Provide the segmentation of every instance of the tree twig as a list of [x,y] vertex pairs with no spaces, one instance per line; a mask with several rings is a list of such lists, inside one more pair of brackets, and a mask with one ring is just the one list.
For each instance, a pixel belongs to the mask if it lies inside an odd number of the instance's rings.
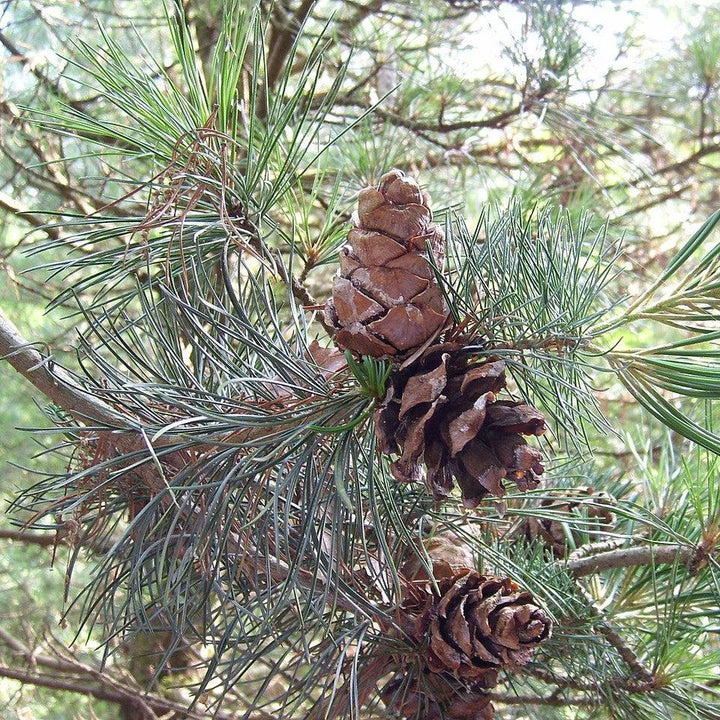
[[41,230],[51,239],[56,240],[60,239],[60,233],[57,227],[49,226],[39,217],[34,213],[25,210],[9,196],[0,191],[0,208],[18,217],[30,225],[34,228]]
[[52,689],[72,692],[94,697],[97,699],[115,703],[134,710],[139,713],[137,716],[139,720],[155,720],[156,714],[138,694],[120,692],[98,685],[92,685],[65,678],[59,678],[45,674],[33,673],[23,670],[0,666],[0,676],[17,680],[23,683]]
[[[267,90],[272,90],[280,77],[287,58],[291,50],[298,33],[305,22],[316,0],[303,0],[291,18],[287,18],[284,3],[276,3],[274,8],[270,46],[267,62],[267,76],[266,80]],[[260,114],[264,116],[268,113],[268,101],[265,86],[260,83],[258,107]]]
[[13,59],[18,62],[37,79],[39,84],[64,103],[77,110],[81,110],[85,106],[85,102],[81,100],[75,100],[62,91],[59,85],[59,80],[53,80],[43,73],[38,67],[34,65],[20,49],[4,32],[0,31],[0,43],[7,51]]
[[487,693],[493,702],[509,705],[537,705],[558,707],[567,706],[579,706],[586,707],[593,704],[592,700],[584,697],[579,698],[575,697],[571,698],[556,697],[552,695],[546,697],[538,696],[518,696],[500,693]]
[[585,589],[580,583],[576,583],[577,590],[585,597],[588,604],[590,613],[597,621],[594,625],[597,632],[602,635],[619,654],[635,676],[630,681],[630,687],[639,691],[647,691],[657,687],[657,679],[654,673],[644,665],[636,653],[630,646],[610,624],[605,614],[596,603],[594,598]]
[[[55,535],[44,533],[29,532],[22,530],[13,530],[5,528],[0,528],[0,539],[15,541],[42,547],[53,548],[59,545],[65,545],[68,541]],[[80,544],[84,547],[101,554],[107,553],[113,545],[107,542],[88,541],[84,543],[81,539]]]
[[[141,688],[128,685],[94,667],[84,664],[69,654],[69,650],[63,647],[63,653],[56,658],[39,652],[27,646],[15,638],[6,630],[0,627],[0,641],[25,660],[30,665],[30,669],[22,669],[15,667],[0,666],[0,676],[18,680],[24,683],[91,696],[99,699],[118,704],[134,712],[133,717],[151,720],[172,712],[174,718],[200,719],[207,716],[203,712],[186,708],[181,704],[159,695],[143,692]],[[221,720],[230,720],[230,716],[219,713],[213,716]],[[51,672],[41,673],[37,668],[44,668]]]
[[570,562],[593,555],[615,550],[621,547],[627,543],[627,538],[614,538],[597,542],[584,544],[568,555],[568,562]]
[[671,564],[677,562],[681,564],[687,564],[691,562],[696,552],[694,548],[682,545],[648,545],[637,547],[623,548],[600,553],[587,557],[571,559],[566,566],[570,574],[577,578],[597,573],[608,569],[629,567],[652,564]]
[[42,356],[22,334],[0,309],[0,359],[4,359],[49,399],[66,410],[78,421],[84,424],[93,423],[119,428],[132,429],[136,424],[128,417],[119,413],[106,403],[90,395],[75,384],[67,372],[52,362],[52,356]]
[[[267,79],[268,86],[271,90],[279,78],[287,56],[300,29],[307,18],[316,0],[303,0],[291,19],[279,19],[277,11],[274,20],[279,31],[276,36],[276,40],[270,51],[268,60]],[[282,4],[278,4],[276,10],[282,10]]]

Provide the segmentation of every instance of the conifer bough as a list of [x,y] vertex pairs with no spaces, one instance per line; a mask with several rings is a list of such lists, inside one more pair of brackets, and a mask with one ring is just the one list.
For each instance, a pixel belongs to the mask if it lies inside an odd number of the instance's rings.
[[597,491],[592,487],[581,487],[567,491],[567,497],[562,499],[546,498],[541,501],[540,508],[545,511],[550,510],[559,514],[557,518],[529,516],[520,526],[520,534],[530,541],[540,539],[548,548],[556,558],[564,558],[568,552],[570,540],[575,548],[583,544],[584,538],[578,529],[569,527],[567,522],[560,514],[564,513],[568,515],[568,520],[575,518],[582,520],[582,529],[595,543],[614,529],[617,519],[612,507],[617,506],[617,500],[607,492]]
[[482,339],[466,338],[466,342],[441,342],[440,336],[447,327],[449,314],[429,253],[440,268],[444,257],[444,234],[431,222],[430,198],[415,181],[396,168],[382,176],[377,186],[361,190],[355,223],[340,254],[340,269],[326,308],[326,320],[335,330],[335,344],[358,354],[391,359],[395,365],[386,399],[374,416],[382,452],[401,455],[392,465],[392,472],[399,481],[412,482],[425,478],[426,488],[437,499],[448,497],[457,479],[466,507],[475,507],[488,495],[498,497],[504,494],[503,478],[513,479],[521,490],[536,487],[544,470],[540,453],[528,445],[522,435],[541,435],[547,430],[542,413],[527,404],[498,400],[496,394],[506,386],[504,361],[491,356],[478,363],[464,352],[465,344],[481,345]]

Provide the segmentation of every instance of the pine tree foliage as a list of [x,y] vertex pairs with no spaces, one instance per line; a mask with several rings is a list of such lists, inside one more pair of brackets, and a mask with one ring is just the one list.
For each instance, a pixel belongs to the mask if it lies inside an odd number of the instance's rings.
[[[357,71],[351,56],[336,64],[335,18],[303,17],[288,35],[284,63],[265,50],[268,36],[288,30],[269,26],[265,4],[229,3],[212,54],[199,56],[182,6],[168,6],[167,22],[177,65],[172,74],[149,50],[141,67],[105,32],[100,47],[78,41],[77,77],[112,107],[103,116],[69,103],[35,112],[43,127],[97,152],[115,187],[106,205],[85,216],[68,213],[49,226],[48,240],[34,249],[42,269],[64,286],[51,305],[72,308],[79,332],[73,384],[125,418],[115,425],[73,417],[67,408],[49,407],[65,471],[45,475],[14,501],[19,522],[72,535],[76,549],[68,572],[88,545],[105,547],[86,587],[68,602],[81,611],[85,627],[101,626],[108,663],[121,640],[150,631],[170,637],[156,661],[155,681],[178,649],[189,644],[198,649],[187,679],[195,707],[209,713],[232,701],[247,718],[433,717],[485,717],[491,701],[497,717],[717,718],[718,642],[719,437],[713,414],[719,386],[717,212],[697,230],[650,285],[638,293],[623,288],[622,242],[613,229],[589,215],[515,202],[485,209],[476,225],[469,225],[448,195],[435,200],[449,208],[435,216],[444,227],[447,263],[431,258],[451,319],[444,340],[462,342],[470,364],[500,357],[507,367],[511,397],[541,408],[551,429],[540,446],[548,461],[544,485],[525,492],[508,482],[507,494],[467,511],[458,491],[439,503],[418,483],[397,483],[376,436],[373,418],[397,370],[391,361],[338,352],[320,313],[359,186],[389,168],[382,153],[356,164],[353,153],[375,141],[392,159],[392,131],[425,130],[402,103],[431,108],[435,101],[417,84],[394,105],[379,93],[372,107],[338,123],[338,112]],[[448,591],[438,568],[448,545],[465,548],[479,574],[504,578],[532,596],[521,600],[554,626],[521,662],[500,664],[498,686],[480,688],[463,674],[428,671],[427,648],[404,625],[409,600],[419,587],[434,603]],[[591,433],[621,431],[602,410],[602,392],[628,389],[645,411],[691,444],[668,437],[660,463],[650,462],[653,449],[632,448],[638,477],[624,477],[591,458]],[[552,3],[542,29],[549,43],[541,68],[530,68],[519,113],[554,94],[580,49],[555,33],[562,10]],[[639,323],[666,327],[673,339],[640,349],[630,339]],[[551,525],[565,542],[564,557],[526,530],[530,519]],[[548,104],[552,132],[585,131],[569,109]],[[445,117],[430,137],[459,120]],[[611,504],[613,523],[597,524]],[[466,12],[465,3],[450,3],[448,12]],[[374,117],[386,125],[375,138]]]

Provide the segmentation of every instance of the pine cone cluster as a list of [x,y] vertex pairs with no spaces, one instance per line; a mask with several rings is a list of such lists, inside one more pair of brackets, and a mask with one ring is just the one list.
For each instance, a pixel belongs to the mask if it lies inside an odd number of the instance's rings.
[[566,491],[568,497],[560,499],[546,498],[540,504],[541,508],[568,515],[568,520],[574,517],[580,521],[574,529],[565,520],[539,517],[528,517],[521,526],[520,532],[528,540],[541,539],[557,558],[564,558],[570,546],[577,547],[583,544],[584,536],[589,533],[594,540],[600,539],[604,533],[612,531],[617,521],[613,508],[617,503],[615,498],[607,492],[597,491],[591,487],[582,487]]
[[[440,336],[448,327],[449,311],[435,273],[444,259],[444,236],[432,222],[429,199],[416,182],[397,169],[382,176],[378,185],[360,192],[357,212],[340,257],[340,269],[325,311],[326,323],[335,330],[334,341],[340,349],[393,361],[385,399],[376,408],[374,422],[381,452],[399,456],[391,465],[394,476],[401,482],[423,481],[436,500],[448,497],[457,481],[466,507],[475,507],[487,496],[501,497],[505,492],[504,480],[511,480],[521,491],[536,487],[544,470],[541,453],[527,443],[525,436],[541,436],[547,429],[542,412],[525,403],[497,398],[506,387],[506,365],[500,357],[467,352],[467,345],[479,345],[477,337],[447,342]],[[407,656],[388,661],[395,674],[379,693],[388,711],[398,717],[437,720],[492,720],[494,713],[487,690],[495,685],[501,668],[515,669],[528,663],[537,647],[551,636],[552,622],[528,592],[523,591],[508,577],[484,576],[470,569],[475,562],[471,552],[455,533],[443,532],[422,541],[424,554],[430,561],[436,585],[433,591],[425,565],[412,558],[401,567],[409,592],[400,609],[400,625],[404,635],[417,649],[419,673],[411,674]]]
[[325,315],[327,323],[336,329],[335,341],[340,347],[363,355],[400,358],[411,354],[434,338],[445,324],[448,314],[443,297],[427,254],[429,248],[438,264],[442,262],[444,240],[439,228],[431,223],[432,216],[427,193],[422,192],[417,183],[399,170],[393,170],[382,176],[377,188],[369,187],[360,192],[355,223],[340,254],[340,274],[335,278],[331,297],[326,306]]
[[447,673],[471,681],[482,688],[496,685],[498,670],[507,666],[512,668],[527,664],[531,659],[535,649],[551,635],[552,622],[543,610],[535,605],[531,594],[522,590],[509,578],[482,575],[467,569],[453,577],[439,581],[439,596],[428,593],[421,605],[415,597],[404,605],[408,635],[420,645],[427,645],[423,658],[430,672]]
[[391,466],[394,476],[405,483],[423,479],[436,500],[450,495],[456,479],[467,507],[475,507],[488,495],[499,497],[505,493],[503,478],[512,479],[521,490],[535,488],[544,469],[540,452],[528,445],[523,435],[542,435],[546,429],[544,417],[537,409],[523,403],[498,400],[496,394],[506,386],[504,361],[491,357],[482,362],[470,361],[461,344],[438,342],[449,315],[429,254],[441,265],[444,253],[444,238],[438,227],[432,224],[429,198],[413,179],[396,169],[383,175],[377,186],[361,190],[355,222],[340,255],[340,270],[325,310],[326,322],[335,329],[335,344],[358,354],[391,359],[395,363],[387,397],[374,416],[381,452],[401,455]]
[[524,403],[498,400],[495,395],[506,386],[505,365],[501,359],[491,358],[479,363],[470,361],[462,351],[462,345],[446,343],[431,347],[407,369],[396,371],[391,380],[392,386],[384,403],[376,412],[376,428],[381,451],[388,454],[399,453],[401,457],[392,464],[392,473],[399,481],[410,482],[421,480],[424,464],[426,486],[436,499],[441,499],[450,494],[455,478],[461,489],[465,507],[474,508],[488,495],[499,497],[504,494],[503,478],[510,478],[522,490],[535,488],[544,469],[540,452],[528,445],[523,435],[542,435],[546,429],[544,417],[538,410]]

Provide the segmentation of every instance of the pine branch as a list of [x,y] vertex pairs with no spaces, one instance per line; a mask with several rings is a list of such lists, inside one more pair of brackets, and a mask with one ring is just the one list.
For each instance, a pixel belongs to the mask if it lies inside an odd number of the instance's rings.
[[[73,678],[58,678],[56,674],[32,672],[0,665],[0,677],[17,680],[24,684],[80,694],[119,705],[131,712],[129,716],[141,720],[154,720],[171,712],[174,718],[183,718],[200,720],[207,717],[206,713],[188,709],[179,704],[156,695],[145,694],[141,695],[138,689],[121,686],[117,683],[107,683],[102,681],[102,673],[97,672],[95,676],[96,684],[92,684]],[[213,717],[222,720],[231,720],[232,716],[222,713],[213,713]]]
[[[22,543],[44,547],[53,547],[57,542],[56,538],[51,535],[43,533],[34,533],[0,528],[0,539],[22,542]],[[0,635],[2,631],[0,627]]]
[[23,658],[29,665],[42,667],[57,672],[66,673],[77,671],[76,663],[69,660],[51,656],[38,652],[38,648],[31,648],[16,638],[7,630],[0,626],[0,642],[3,643],[15,653]]
[[603,622],[597,625],[597,631],[605,637],[612,646],[616,649],[627,665],[638,679],[638,686],[648,690],[657,687],[657,679],[652,671],[648,669],[642,664],[634,650],[630,647],[617,631],[605,622],[599,610],[597,617]]
[[[376,109],[375,113],[379,119],[418,134],[426,132],[435,133],[450,133],[464,130],[473,131],[484,129],[502,129],[525,112],[535,102],[542,100],[545,95],[538,94],[527,97],[512,107],[495,115],[482,119],[461,120],[448,122],[442,120],[432,121],[407,117],[390,112],[380,107]],[[337,104],[352,107],[366,107],[365,103],[358,101],[340,99]]]
[[[137,713],[138,720],[154,720],[158,717],[149,705],[133,691],[125,693],[98,685],[87,684],[73,680],[59,679],[53,675],[36,673],[0,666],[0,676],[11,679],[17,680],[24,684],[71,692],[91,696],[97,699],[121,705]],[[164,705],[163,710],[172,709]]]
[[[273,35],[267,63],[267,76],[266,81],[268,90],[271,91],[275,86],[280,78],[287,59],[290,54],[293,44],[312,9],[317,0],[303,0],[291,18],[283,17],[286,13],[285,3],[279,2],[275,4],[273,17],[271,22],[273,27]],[[258,104],[258,109],[262,118],[268,111],[268,99],[265,95],[265,89],[261,88]]]
[[273,20],[274,28],[280,28],[275,42],[271,48],[268,60],[268,76],[267,80],[269,88],[273,88],[279,77],[293,43],[298,33],[309,14],[316,0],[303,0],[291,19],[278,17],[286,11],[282,3],[277,3],[275,7],[276,14]]
[[657,686],[657,677],[653,671],[645,667],[636,653],[608,621],[605,614],[596,603],[593,597],[578,582],[577,589],[584,596],[588,603],[591,616],[595,618],[595,627],[597,632],[602,635],[617,652],[632,672],[637,681],[630,680],[631,687],[645,691],[653,689]]
[[[63,538],[57,535],[54,536],[46,533],[35,533],[22,530],[12,530],[5,528],[0,528],[0,539],[19,542],[24,544],[40,546],[41,547],[54,548],[58,545],[63,543]],[[112,546],[110,542],[96,542],[91,539],[86,542],[82,542],[82,546],[101,554],[108,552]],[[2,630],[0,627],[0,634]]]
[[27,145],[42,165],[45,175],[30,169],[25,161],[10,151],[8,147],[3,148],[4,154],[27,179],[32,179],[34,184],[45,185],[56,192],[67,201],[71,203],[83,214],[90,215],[99,207],[105,204],[98,199],[91,196],[74,186],[60,168],[60,161],[64,159],[55,154],[47,152],[42,146],[35,131],[15,104],[6,100],[0,100],[0,114],[6,116],[13,125],[25,133]]
[[[574,678],[560,676],[537,667],[528,666],[524,671],[529,675],[547,684],[552,685],[560,689],[572,689],[589,693],[596,694],[603,689],[601,684]],[[641,683],[631,678],[611,678],[603,681],[603,683],[615,689],[640,694],[651,691],[653,687],[646,683]]]
[[600,553],[618,549],[627,543],[627,538],[623,537],[619,538],[613,538],[606,540],[602,540],[581,545],[568,556],[568,560],[575,560]]
[[565,698],[552,695],[546,697],[524,696],[516,696],[503,693],[487,693],[493,702],[508,705],[535,705],[556,707],[577,706],[586,708],[593,704],[588,698],[584,697]]
[[567,564],[568,571],[577,578],[598,573],[605,570],[655,564],[689,564],[694,557],[696,552],[694,548],[681,545],[664,545],[656,546],[648,546],[624,548],[594,555],[570,560]]
[[75,383],[67,372],[53,363],[51,355],[43,356],[21,334],[0,309],[0,358],[4,359],[48,398],[72,415],[79,422],[85,424],[89,422],[119,428],[131,428],[136,425],[127,417],[117,412],[107,404],[85,392]]
[[611,190],[629,186],[636,187],[656,177],[673,173],[693,172],[701,160],[706,157],[720,152],[720,143],[714,143],[709,145],[704,145],[694,152],[681,159],[654,169],[650,175],[645,173],[631,180],[614,183],[605,186],[604,190]]
[[61,90],[58,80],[53,81],[25,56],[17,45],[4,32],[0,31],[0,44],[11,54],[11,60],[17,61],[38,80],[38,83],[65,104],[76,109],[81,109],[86,105],[86,101],[74,100]]

